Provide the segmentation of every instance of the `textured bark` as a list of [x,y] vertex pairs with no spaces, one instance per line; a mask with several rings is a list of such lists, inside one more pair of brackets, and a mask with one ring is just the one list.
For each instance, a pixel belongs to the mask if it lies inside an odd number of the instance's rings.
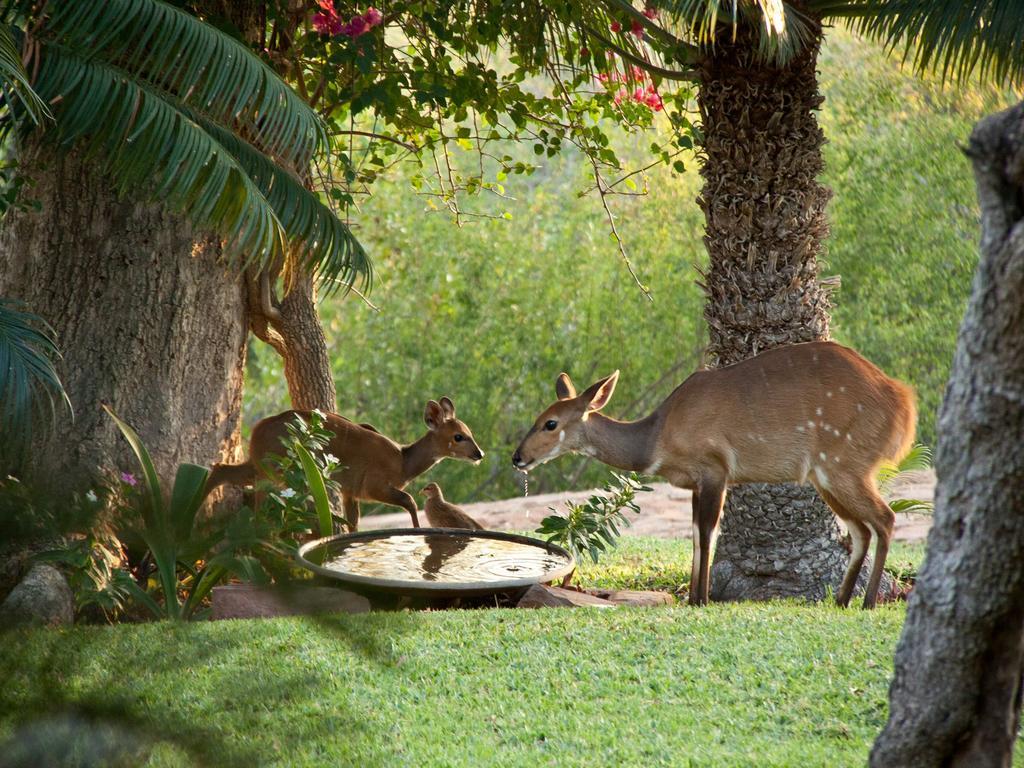
[[980,121],[972,135],[968,151],[973,161],[982,221],[981,258],[960,333],[950,381],[939,416],[936,458],[937,480],[935,522],[928,539],[928,555],[917,580],[896,655],[888,722],[871,755],[872,766],[1010,766],[1020,715],[1022,671],[1024,667],[1024,389],[1024,104]]
[[[821,148],[825,140],[814,114],[824,100],[818,92],[816,73],[817,46],[811,47],[784,69],[766,67],[756,59],[749,32],[741,32],[735,42],[718,44],[703,66],[698,94],[704,133],[702,175],[706,181],[698,201],[705,214],[709,265],[702,284],[707,294],[705,313],[709,334],[707,361],[710,366],[728,365],[780,345],[828,339],[830,296],[835,281],[819,281],[818,255],[828,231],[825,207],[832,193],[817,180],[823,166]],[[711,576],[711,599],[762,599],[797,596],[818,600],[841,582],[849,550],[833,515],[811,487],[759,485],[732,487],[728,495]],[[881,593],[892,588],[887,578]]]
[[336,394],[326,339],[316,310],[314,280],[308,275],[300,276],[290,291],[278,302],[265,293],[270,289],[267,283],[261,283],[261,275],[249,274],[249,288],[251,305],[255,308],[252,317],[253,334],[270,345],[283,359],[286,379],[293,408],[300,410],[318,409],[329,412],[337,412]]
[[99,407],[107,401],[118,415],[136,428],[165,478],[170,478],[177,463],[235,459],[238,440],[247,319],[246,297],[236,274],[220,261],[217,241],[199,236],[185,221],[157,206],[119,198],[100,169],[77,154],[55,155],[47,146],[37,146],[22,153],[22,167],[31,174],[31,195],[42,203],[41,212],[13,212],[0,233],[0,295],[22,299],[54,327],[64,357],[59,368],[75,409],[75,419],[62,418],[54,435],[34,448],[30,475],[39,485],[60,493],[89,484],[102,467],[137,471],[136,461],[114,423]]

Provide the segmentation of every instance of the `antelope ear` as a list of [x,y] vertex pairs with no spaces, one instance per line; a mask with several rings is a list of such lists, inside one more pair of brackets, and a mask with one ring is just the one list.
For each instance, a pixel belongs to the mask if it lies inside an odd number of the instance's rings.
[[443,412],[446,419],[451,420],[455,418],[455,407],[451,399],[445,396],[440,399],[439,404]]
[[444,412],[442,406],[436,401],[432,400],[428,400],[425,410],[424,416],[424,420],[428,428],[432,431],[437,429],[444,422]]
[[563,372],[557,377],[555,388],[558,399],[562,400],[574,398],[577,394],[574,386],[568,374]]
[[587,411],[599,411],[608,403],[614,391],[619,374],[618,369],[614,373],[590,386],[580,397],[585,406]]

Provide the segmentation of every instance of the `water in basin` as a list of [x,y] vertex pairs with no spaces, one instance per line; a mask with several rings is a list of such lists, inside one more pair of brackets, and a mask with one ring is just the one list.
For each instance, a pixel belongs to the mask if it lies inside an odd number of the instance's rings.
[[468,535],[427,533],[389,536],[364,540],[326,542],[322,556],[323,568],[363,577],[398,581],[458,583],[502,582],[514,579],[535,579],[566,566],[571,560],[555,552],[550,552],[534,544]]

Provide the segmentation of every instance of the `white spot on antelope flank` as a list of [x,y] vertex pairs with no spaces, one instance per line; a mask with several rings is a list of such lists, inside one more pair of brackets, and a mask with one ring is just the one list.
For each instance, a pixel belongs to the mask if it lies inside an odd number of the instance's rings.
[[813,429],[815,427],[815,423],[816,422],[808,420],[807,425],[808,427]]
[[818,362],[818,355],[819,354],[815,353],[812,358],[813,362]]
[[846,433],[846,438],[848,441],[852,441],[852,437],[851,433]]
[[823,452],[819,452],[819,457],[822,461],[826,461],[827,459],[827,455]]
[[823,489],[827,490],[830,488],[829,481],[827,475],[824,470],[820,467],[815,466],[814,471],[816,476],[819,484]]
[[826,393],[826,397],[831,398],[832,398],[833,395],[831,391],[827,391]]
[[736,475],[737,465],[737,459],[735,451],[731,449],[726,449],[726,459],[729,475]]
[[841,393],[845,393],[846,389],[845,386],[841,386],[840,385],[839,390]]
[[840,463],[840,458],[839,456],[835,456],[833,460],[834,460],[835,463]]
[[797,425],[796,427],[796,431],[801,433],[805,432],[805,427],[802,425]]
[[857,407],[858,412],[862,412],[863,410],[863,405],[859,403],[858,402]]
[[816,408],[816,415],[818,416],[822,416],[823,414],[823,410],[821,407],[817,407],[819,408]]

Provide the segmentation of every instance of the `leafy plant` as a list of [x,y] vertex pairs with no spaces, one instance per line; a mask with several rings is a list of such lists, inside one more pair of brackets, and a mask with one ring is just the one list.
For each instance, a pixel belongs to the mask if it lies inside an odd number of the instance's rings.
[[[318,269],[328,288],[371,275],[367,256],[345,223],[295,175],[328,148],[327,132],[317,113],[244,43],[174,4],[155,0],[96,0],[38,3],[33,0],[10,0],[0,10],[0,88],[18,95],[17,108],[6,110],[0,131],[32,131],[51,107],[53,120],[45,123],[45,135],[64,150],[75,146],[104,159],[105,168],[120,187],[169,204],[199,226],[215,230],[225,239],[228,252],[247,263],[299,258]],[[31,88],[20,59],[32,60]]]
[[269,459],[272,471],[284,485],[284,490],[266,480],[259,483],[266,494],[268,512],[279,514],[283,526],[295,531],[295,524],[287,525],[286,520],[299,521],[300,529],[308,518],[308,508],[312,505],[321,537],[333,534],[333,521],[329,497],[338,493],[339,485],[329,478],[339,469],[338,458],[324,451],[335,434],[326,428],[324,414],[314,409],[308,422],[299,415],[287,427],[289,439],[285,445],[285,455],[272,455]]
[[620,534],[619,527],[629,527],[631,523],[623,510],[640,511],[635,499],[636,493],[652,491],[650,487],[643,484],[635,472],[625,476],[613,472],[614,482],[610,481],[603,487],[604,495],[594,494],[583,504],[567,501],[568,515],[564,516],[549,507],[554,514],[544,518],[536,532],[547,537],[547,541],[564,547],[580,562],[584,554],[597,564],[600,554],[615,546]]
[[27,311],[18,303],[0,298],[0,423],[5,437],[0,448],[0,457],[18,467],[24,459],[23,452],[33,437],[33,428],[48,409],[50,422],[56,419],[58,401],[71,414],[71,404],[57,371],[55,362],[60,356],[53,331],[42,318]]
[[[916,442],[906,456],[899,462],[888,462],[879,469],[877,476],[880,490],[884,493],[888,492],[898,478],[906,472],[930,469],[932,465],[932,450],[927,446]],[[912,513],[931,514],[934,510],[934,502],[915,499],[897,498],[889,502],[890,508],[897,513]]]
[[207,468],[185,463],[179,466],[169,498],[165,500],[152,458],[135,431],[115,415],[109,407],[104,406],[135,452],[143,472],[143,485],[138,502],[141,523],[138,532],[147,547],[154,566],[158,590],[163,599],[162,604],[153,598],[148,591],[134,581],[126,585],[133,598],[157,618],[188,619],[192,616],[215,585],[232,573],[251,581],[267,580],[259,563],[252,555],[237,554],[238,547],[225,547],[221,550],[211,548],[196,531],[196,514],[203,500],[203,493],[208,474]]

